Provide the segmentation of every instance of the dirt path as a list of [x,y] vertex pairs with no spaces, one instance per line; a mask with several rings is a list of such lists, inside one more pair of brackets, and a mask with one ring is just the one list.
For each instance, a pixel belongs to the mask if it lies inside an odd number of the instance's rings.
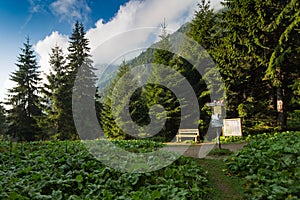
[[[243,181],[237,177],[233,177],[227,176],[224,170],[226,168],[224,160],[225,156],[206,156],[213,148],[218,148],[218,145],[211,143],[205,143],[193,145],[173,143],[174,144],[168,144],[168,147],[172,150],[180,152],[184,149],[187,149],[184,154],[186,156],[197,158],[199,163],[207,173],[208,177],[208,183],[212,190],[208,197],[209,200],[242,200],[244,191],[243,187]],[[233,152],[235,152],[242,149],[247,143],[232,143],[230,144],[222,144],[221,147],[223,149],[228,149]]]
[[[173,143],[167,143],[168,147],[171,151],[183,152],[186,148],[187,149],[184,153],[183,155],[196,158],[205,158],[209,152],[210,151],[214,148],[218,148],[218,145],[217,145],[213,143],[205,143],[190,145],[189,147],[189,144]],[[235,152],[242,149],[247,143],[232,143],[230,144],[222,144],[221,147],[223,149],[228,149],[233,152]]]
[[232,177],[224,175],[224,169],[226,168],[225,164],[223,160],[213,159],[200,159],[198,160],[199,164],[203,167],[203,169],[207,170],[208,179],[208,183],[211,188],[213,188],[213,190],[210,194],[207,199],[210,200],[240,200],[244,199],[243,196],[244,190],[242,186],[243,184],[242,180],[236,177]]

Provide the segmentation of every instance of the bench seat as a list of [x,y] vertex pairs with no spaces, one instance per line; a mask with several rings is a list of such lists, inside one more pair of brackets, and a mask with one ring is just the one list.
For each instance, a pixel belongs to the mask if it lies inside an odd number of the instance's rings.
[[194,141],[197,142],[199,137],[200,137],[199,130],[197,129],[180,129],[179,128],[178,133],[176,136],[176,140],[177,142],[181,142],[181,138],[187,137],[192,138],[194,138]]

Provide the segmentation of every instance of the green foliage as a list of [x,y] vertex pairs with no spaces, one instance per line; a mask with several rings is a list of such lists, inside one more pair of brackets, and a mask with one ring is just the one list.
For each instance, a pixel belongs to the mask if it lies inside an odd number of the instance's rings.
[[89,41],[85,37],[85,33],[84,29],[83,24],[76,21],[71,35],[69,38],[69,43],[67,59],[68,61],[66,68],[66,72],[65,76],[66,83],[58,89],[61,93],[64,93],[64,98],[61,103],[65,104],[61,113],[63,121],[61,131],[58,138],[63,139],[78,139],[78,135],[77,135],[75,126],[73,118],[72,103],[72,94],[75,80],[79,69],[90,56],[89,53],[90,49],[88,46]]
[[102,100],[103,107],[100,112],[100,121],[102,129],[107,137],[113,139],[124,139],[129,138],[129,133],[124,132],[122,128],[126,127],[126,125],[130,123],[131,117],[130,119],[122,118],[125,114],[126,110],[127,102],[130,101],[130,90],[134,88],[135,83],[133,81],[133,76],[130,72],[130,68],[124,61],[117,74],[115,78],[111,82],[107,89],[107,93],[105,95]]
[[[130,135],[121,127],[131,125],[131,121],[119,117],[125,114],[124,109],[129,98],[129,112],[133,122],[142,127],[151,123],[152,107],[158,104],[163,106],[167,114],[167,120],[164,126],[157,136],[168,140],[174,136],[180,123],[180,112],[184,105],[179,105],[179,102],[188,102],[188,99],[177,99],[176,95],[170,90],[170,86],[179,86],[184,82],[171,75],[166,77],[162,76],[168,73],[167,67],[178,72],[189,82],[198,98],[198,102],[200,109],[200,119],[198,123],[201,133],[205,133],[208,128],[210,120],[210,111],[203,105],[215,99],[210,99],[210,89],[215,90],[217,94],[216,99],[225,99],[227,117],[242,117],[245,134],[254,134],[288,128],[298,129],[291,120],[294,111],[300,108],[299,56],[300,5],[297,0],[280,1],[270,0],[265,1],[255,0],[226,0],[222,3],[225,7],[217,14],[210,7],[210,1],[201,0],[196,9],[194,19],[180,28],[176,33],[169,35],[166,30],[167,26],[165,22],[162,26],[161,40],[149,48],[138,57],[120,67],[119,74],[107,85],[108,80],[116,69],[109,69],[109,73],[104,76],[102,81],[108,92],[108,96],[102,96],[101,101],[96,101],[97,115],[107,137],[118,139],[131,139],[139,136]],[[60,139],[78,139],[73,117],[88,118],[89,112],[85,106],[72,110],[72,101],[90,104],[95,103],[95,95],[88,93],[94,89],[96,79],[90,53],[89,43],[82,23],[77,21],[69,39],[68,54],[65,59],[60,48],[56,47],[52,48],[50,63],[52,70],[47,76],[48,83],[44,84],[39,97],[40,88],[38,86],[40,81],[37,63],[32,47],[27,40],[17,61],[17,71],[11,74],[11,80],[17,84],[10,91],[6,102],[11,108],[7,113],[8,132],[12,136],[24,140],[47,139],[51,138]],[[169,83],[165,86],[157,84],[150,84],[137,89],[132,95],[121,89],[114,94],[112,90],[123,75],[135,66],[142,65],[146,63],[153,63],[153,69],[149,74],[151,81],[158,83],[162,80]],[[206,51],[199,51],[196,45],[186,44],[181,47],[175,47],[170,44],[178,43],[178,33],[183,33],[201,45]],[[119,85],[127,84],[129,88],[134,87],[138,80],[133,80],[134,74],[127,74]],[[217,65],[217,70],[221,73],[223,80],[215,80],[216,69],[210,69],[211,61],[207,62],[211,56]],[[113,95],[124,96],[117,106],[112,106]],[[283,112],[277,112],[277,100],[283,100]],[[87,119],[82,125],[85,129],[95,131]],[[90,91],[86,93],[81,93],[72,99],[73,91]],[[171,52],[173,48],[179,48],[181,55],[175,55]],[[82,75],[74,88],[74,82],[79,71]],[[164,116],[165,112],[159,110],[158,117]],[[195,67],[186,59],[195,60]],[[200,75],[197,68],[205,68]],[[225,88],[218,87],[224,80]],[[142,136],[146,136],[152,134],[145,131]],[[116,111],[116,120],[111,110]],[[189,115],[184,120],[189,121]]]
[[[139,135],[129,132],[132,122],[142,127],[148,125],[151,121],[150,116],[155,116],[155,118],[165,117],[165,112],[166,110],[167,119],[166,123],[162,129],[157,135],[159,137],[163,137],[167,139],[174,137],[178,124],[178,120],[180,113],[180,109],[175,95],[169,90],[169,86],[162,86],[161,83],[168,83],[174,85],[179,84],[179,81],[172,77],[168,68],[173,57],[173,53],[171,53],[171,46],[169,41],[169,37],[166,31],[166,25],[164,24],[162,28],[161,40],[153,53],[153,63],[151,71],[146,69],[143,73],[149,73],[147,78],[152,84],[148,84],[142,87],[132,91],[140,80],[133,73],[133,66],[124,62],[121,66],[116,76],[107,88],[107,93],[103,99],[104,106],[100,114],[101,125],[106,135],[110,138],[129,139],[134,138],[147,137],[154,134],[151,131],[143,133],[139,133]],[[158,109],[153,109],[153,106],[157,104],[163,106],[165,111],[161,111]],[[124,117],[129,110],[130,117]],[[129,130],[125,128],[129,126]]]
[[287,125],[288,129],[295,130],[299,130],[300,128],[300,110],[296,110],[292,113],[289,113],[289,115],[287,119]]
[[[69,43],[67,59],[67,63],[65,66],[60,51],[53,54],[54,58],[51,61],[55,68],[60,71],[56,77],[61,83],[58,85],[53,85],[55,88],[51,95],[54,95],[53,107],[56,117],[55,123],[57,123],[57,128],[55,132],[55,137],[59,139],[78,139],[73,117],[78,117],[79,113],[81,113],[84,120],[88,116],[83,116],[89,112],[85,110],[85,105],[80,108],[74,108],[77,110],[72,110],[72,100],[75,101],[90,105],[94,103],[95,95],[91,95],[89,92],[94,89],[96,78],[92,64],[91,56],[89,53],[90,49],[88,46],[89,42],[85,35],[86,35],[83,24],[76,21],[71,35],[69,39]],[[76,77],[78,84],[74,85]],[[77,96],[71,96],[76,91]],[[90,128],[87,121],[86,128]],[[78,73],[80,70],[80,78]],[[58,84],[54,82],[53,84]]]
[[[74,28],[70,38],[67,57],[65,60],[61,47],[55,46],[50,54],[50,58],[49,63],[52,68],[50,72],[46,77],[46,83],[42,83],[42,88],[38,87],[41,80],[39,76],[38,67],[34,53],[28,39],[21,50],[23,52],[19,55],[17,64],[18,70],[11,75],[11,80],[16,83],[15,87],[9,90],[8,101],[6,102],[11,108],[8,112],[8,134],[22,140],[33,140],[54,138],[55,139],[77,139],[78,137],[74,123],[73,114],[76,118],[80,113],[82,118],[88,118],[84,114],[91,113],[83,106],[75,109],[75,113],[73,113],[72,106],[72,100],[78,102],[89,105],[94,104],[95,96],[90,91],[94,89],[96,78],[89,53],[90,49],[88,46],[89,42],[86,38],[83,24],[76,21]],[[76,88],[74,85],[75,80],[79,71],[81,75],[77,80]],[[84,128],[89,129],[89,123],[84,123]],[[73,91],[77,91],[77,96],[72,97]],[[99,111],[100,107],[97,101],[96,106]]]
[[40,102],[40,106],[43,111],[43,115],[38,118],[38,123],[39,127],[43,130],[44,134],[44,138],[54,137],[62,131],[63,122],[64,114],[63,114],[65,103],[64,105],[64,100],[65,96],[61,88],[63,88],[66,83],[66,70],[65,59],[62,50],[59,46],[55,46],[52,50],[50,57],[49,64],[50,62],[51,69],[50,73],[46,76],[47,82],[43,84],[42,91],[42,96]]
[[5,108],[1,105],[1,101],[0,104],[0,141],[6,133],[7,129],[7,123],[6,116],[6,112]]
[[[153,84],[149,84],[142,89],[142,94],[145,98],[147,109],[150,115],[154,112],[156,112],[152,114],[159,117],[166,115],[166,121],[161,131],[156,135],[170,139],[174,137],[174,133],[176,133],[179,125],[180,112],[180,108],[178,99],[170,89],[174,86],[180,85],[180,81],[172,76],[176,76],[172,73],[171,74],[170,68],[176,68],[171,63],[174,58],[174,54],[172,52],[172,46],[170,42],[170,37],[166,30],[167,26],[165,22],[162,25],[162,31],[160,35],[161,39],[156,48],[154,52],[153,58],[152,71],[150,72],[149,79]],[[151,107],[155,105],[160,105],[164,107],[164,111],[155,111]],[[163,82],[166,85],[162,85]]]
[[210,8],[210,1],[202,0],[201,1],[201,3],[198,3],[198,10],[195,11],[195,15],[193,20],[191,21],[190,25],[190,29],[187,33],[188,36],[192,38],[198,43],[205,49],[209,51],[210,50],[212,49],[215,44],[214,36],[215,37],[216,36],[217,28],[215,25],[217,21],[217,16],[214,12],[214,10]]
[[248,145],[243,148],[243,149],[227,160],[228,172],[245,178],[247,182],[245,186],[250,199],[299,199],[300,195],[299,194],[300,186],[299,188],[300,176],[299,155],[300,143],[300,132],[286,132],[284,133],[277,133],[272,136],[265,135],[259,136],[254,140],[251,140]]
[[38,95],[40,88],[37,86],[40,80],[40,73],[38,70],[39,66],[37,64],[36,57],[33,50],[28,37],[25,44],[24,42],[24,48],[21,48],[21,53],[19,54],[16,66],[17,66],[17,70],[11,74],[10,79],[12,81],[15,83],[14,87],[8,90],[9,94],[6,104],[11,108],[8,111],[8,134],[14,138],[18,138],[20,140],[25,140],[30,141],[35,140],[40,131],[38,127],[37,122],[35,118],[41,115],[41,111],[38,105],[39,103],[39,99]]
[[221,145],[222,144],[233,143],[237,143],[244,142],[248,141],[248,137],[240,136],[229,136],[231,137],[220,136]]
[[[299,78],[295,80],[293,84],[294,85],[292,85],[289,87],[293,90],[293,94],[295,95],[292,96],[291,103],[296,107],[300,107],[300,102],[299,104],[300,100],[300,78]],[[300,47],[299,49],[299,54],[300,52]]]
[[221,136],[220,139],[221,143],[236,143],[247,142],[259,140],[263,140],[271,138],[275,137],[273,136],[275,135],[279,135],[283,133],[281,132],[271,131],[269,132],[259,133],[253,134],[255,133],[242,136],[233,136],[229,137]]
[[[217,63],[225,81],[228,105],[228,113],[230,117],[234,117],[238,116],[243,117],[245,122],[249,122],[248,126],[251,126],[252,121],[259,121],[264,119],[269,123],[263,126],[275,126],[278,124],[284,128],[286,126],[285,113],[293,110],[293,91],[292,86],[299,77],[299,68],[295,67],[299,61],[298,51],[299,41],[299,5],[295,0],[285,1],[277,1],[273,0],[265,1],[251,1],[227,0],[223,3],[225,10],[219,14],[219,29],[218,44],[212,54]],[[284,104],[282,117],[277,113],[277,100],[282,100]]]
[[[176,33],[170,36],[166,30],[166,26],[165,22],[162,26],[162,32],[160,36],[161,40],[128,64],[128,72],[133,66],[151,62],[152,63],[152,71],[144,71],[149,73],[149,81],[155,84],[149,84],[135,91],[130,100],[130,111],[131,117],[136,124],[140,126],[144,126],[150,124],[150,116],[153,114],[152,105],[160,105],[164,107],[164,111],[155,113],[158,117],[167,115],[166,122],[162,129],[156,136],[170,140],[176,134],[180,121],[183,126],[190,127],[193,120],[190,116],[184,116],[182,120],[180,114],[182,108],[187,106],[183,103],[189,103],[190,99],[178,99],[170,89],[171,87],[181,88],[185,80],[187,80],[195,92],[196,96],[200,98],[198,100],[200,108],[210,100],[206,84],[200,73],[185,58],[199,61],[198,65],[204,64],[207,65],[206,60],[209,55],[203,51],[202,53],[195,50],[193,45],[186,44],[186,50],[181,47],[179,56],[172,53],[173,48],[178,48],[171,45],[176,43]],[[179,32],[183,30],[196,41],[208,47],[212,40],[209,34],[215,31],[209,26],[215,23],[215,16],[209,8],[209,4],[204,3],[199,6],[200,10],[191,24],[191,30],[184,26]],[[102,125],[113,138],[120,136],[120,138],[126,138],[125,133],[121,131],[119,126],[108,121],[112,121],[112,114],[101,117]],[[208,109],[202,109],[201,112],[200,128],[202,133],[208,128],[210,118]],[[118,74],[108,87],[108,90],[112,90],[122,74]],[[108,99],[102,113],[109,113],[110,108]],[[213,76],[215,72],[209,71],[207,74],[207,80],[211,80],[209,76]],[[202,18],[206,20],[205,26],[199,25]],[[173,74],[172,70],[181,74],[181,78]],[[112,108],[118,110],[122,110],[123,106],[120,102],[119,108]],[[185,91],[181,90],[182,96],[190,96],[190,94],[185,95]],[[127,85],[134,84],[133,80],[126,83]],[[123,70],[121,66],[119,73]],[[179,106],[179,102],[184,104]],[[203,38],[204,34],[208,34]],[[167,83],[164,85],[159,83]],[[146,135],[152,133],[144,133]],[[191,56],[196,57],[191,59]],[[195,125],[198,125],[196,121]]]
[[[198,5],[194,18],[190,24],[189,29],[185,34],[204,48],[205,49],[199,49],[193,44],[187,41],[184,49],[181,49],[181,54],[184,58],[188,58],[195,61],[195,66],[190,66],[191,64],[186,61],[179,65],[182,69],[184,75],[188,80],[193,88],[198,98],[199,105],[200,109],[200,117],[199,126],[201,134],[206,132],[210,123],[210,117],[211,115],[210,108],[203,106],[207,103],[216,100],[224,99],[223,88],[220,87],[221,84],[219,84],[221,80],[217,80],[215,64],[211,58],[214,54],[215,48],[218,44],[216,38],[218,30],[217,23],[217,16],[214,12],[210,5],[210,1],[201,0],[201,1]],[[211,99],[211,91],[213,91],[215,99]],[[199,68],[202,74],[198,72]]]
[[234,153],[232,152],[228,149],[222,149],[216,148],[212,150],[207,154],[210,156],[228,156]]
[[[207,186],[207,180],[204,172],[197,162],[190,158],[182,157],[169,166],[155,172],[138,174],[124,173],[115,170],[105,166],[94,158],[89,153],[85,148],[81,142],[74,141],[15,143],[4,142],[0,143],[0,198],[5,199],[111,199],[198,199],[204,199],[210,190]],[[127,150],[136,152],[140,149],[154,149],[162,145],[160,144],[146,141],[113,141],[119,146]]]
[[115,145],[124,149],[125,150],[132,152],[141,153],[150,152],[158,149],[165,146],[163,143],[156,142],[149,140],[111,140]]

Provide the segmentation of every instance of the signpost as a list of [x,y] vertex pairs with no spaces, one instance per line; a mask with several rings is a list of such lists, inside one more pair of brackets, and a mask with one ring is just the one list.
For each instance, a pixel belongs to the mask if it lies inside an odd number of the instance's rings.
[[225,114],[223,101],[215,101],[213,102],[205,104],[210,107],[211,107],[212,111],[211,122],[212,127],[215,128],[216,128],[217,138],[217,142],[220,149],[221,149],[221,145],[220,138],[222,132],[223,122],[223,121]]

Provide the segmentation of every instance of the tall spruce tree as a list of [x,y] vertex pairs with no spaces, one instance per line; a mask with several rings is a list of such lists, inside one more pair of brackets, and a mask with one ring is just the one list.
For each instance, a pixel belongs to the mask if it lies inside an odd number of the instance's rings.
[[100,116],[101,126],[104,132],[105,136],[109,138],[120,139],[127,139],[131,138],[131,133],[126,132],[123,127],[130,123],[131,123],[131,119],[122,118],[123,114],[130,108],[126,108],[127,104],[126,103],[129,99],[132,94],[128,92],[133,88],[135,83],[133,74],[131,74],[129,64],[128,66],[124,60],[120,67],[116,76],[110,83],[107,89],[107,93],[102,99],[103,103],[103,107],[100,112]]
[[245,127],[255,127],[259,128],[263,126],[267,128],[273,125],[275,117],[273,112],[269,108],[269,101],[268,97],[272,95],[272,90],[269,85],[268,81],[264,80],[265,68],[259,60],[258,55],[265,56],[264,51],[258,52],[254,44],[254,39],[248,36],[253,30],[258,35],[262,33],[257,30],[257,15],[254,1],[225,1],[224,5],[226,10],[219,14],[219,25],[221,29],[219,33],[219,44],[215,47],[213,55],[225,82],[225,87],[227,98],[227,117],[242,117]]
[[[243,122],[250,122],[247,126],[252,126],[259,123],[265,127],[272,126],[279,125],[285,128],[286,120],[286,112],[290,110],[292,91],[291,87],[299,75],[299,69],[295,65],[299,60],[299,56],[297,56],[297,49],[299,45],[299,30],[299,5],[294,0],[286,1],[249,1],[227,0],[223,3],[226,9],[220,16],[220,25],[223,30],[220,37],[220,43],[215,51],[215,57],[226,80],[227,91],[229,102],[229,108],[231,115],[238,115],[247,119]],[[283,108],[276,114],[278,101],[283,102]]]
[[[132,67],[123,62],[117,74],[116,78],[113,79],[108,87],[106,96],[103,100],[104,106],[100,114],[102,128],[107,136],[111,138],[116,138],[129,139],[137,137],[153,135],[153,133],[139,133],[143,135],[132,135],[132,133],[127,133],[121,128],[127,125],[129,125],[133,122],[140,126],[145,126],[150,123],[151,107],[158,104],[163,106],[168,113],[168,119],[171,119],[175,113],[180,113],[178,102],[174,94],[166,87],[158,84],[162,82],[167,82],[166,79],[171,80],[170,77],[166,77],[165,75],[170,75],[169,70],[164,68],[170,67],[169,64],[173,57],[173,53],[169,52],[171,48],[169,41],[169,37],[166,31],[166,25],[165,22],[162,26],[162,33],[160,36],[161,40],[157,48],[153,51],[154,55],[154,62],[152,70],[147,78],[152,82],[157,84],[150,84],[138,89],[133,93],[129,93],[130,89],[135,87],[136,83],[135,81],[140,81],[130,71]],[[175,126],[174,119],[173,120],[173,125],[171,122],[167,123],[159,134],[166,137],[173,130],[168,126]],[[131,117],[130,122],[120,118],[117,116],[122,116],[126,110],[124,109],[128,109]],[[118,98],[120,103],[114,108],[112,108],[112,98]],[[129,104],[129,108],[125,107],[128,99],[130,99]],[[115,88],[116,85],[120,86],[117,91]],[[146,68],[142,73],[149,72]],[[162,112],[161,115],[165,115]]]
[[[271,85],[276,93],[275,92],[277,103],[274,104],[275,111],[277,107],[277,125],[282,128],[286,128],[287,113],[293,111],[294,107],[292,100],[294,95],[293,90],[293,86],[300,76],[300,71],[299,67],[295,67],[300,63],[299,49],[300,43],[299,38],[300,34],[300,6],[298,1],[294,0],[287,1],[279,1],[265,2],[265,5],[261,5],[261,9],[258,10],[258,14],[262,20],[257,23],[264,36],[268,38],[267,41],[253,34],[257,46],[261,49],[268,46],[268,51],[266,51],[267,59],[267,69],[265,78],[270,81]],[[269,20],[268,16],[271,9],[273,15]],[[279,104],[281,105],[279,109]]]
[[[186,41],[185,48],[181,49],[182,58],[178,58],[177,65],[180,65],[184,72],[183,73],[187,78],[191,84],[198,98],[199,105],[201,109],[200,114],[199,129],[200,127],[202,133],[205,133],[209,125],[210,117],[210,109],[204,107],[205,103],[215,100],[220,100],[218,99],[210,99],[211,92],[209,88],[214,90],[215,96],[218,96],[219,98],[223,98],[222,88],[217,87],[220,80],[217,80],[218,77],[215,74],[216,67],[211,63],[214,51],[214,47],[218,45],[217,37],[218,27],[216,26],[217,22],[217,15],[211,7],[210,2],[211,1],[201,0],[196,11],[193,19],[190,23],[190,27],[186,34],[194,42]],[[183,58],[187,58],[194,61],[196,66],[193,66],[184,59]],[[199,68],[202,72],[202,74],[199,74]],[[194,45],[195,41],[198,45]]]
[[64,104],[65,95],[63,89],[62,89],[66,83],[66,61],[63,54],[62,50],[59,46],[55,46],[55,47],[51,49],[50,58],[49,62],[51,69],[49,73],[46,77],[47,82],[43,84],[41,101],[40,105],[43,111],[43,115],[38,119],[38,123],[40,127],[44,133],[44,137],[49,137],[60,138],[60,135],[62,135],[62,128],[65,124],[64,119],[64,108],[65,102]]
[[[61,128],[61,135],[62,139],[78,139],[74,122],[73,118],[72,105],[72,96],[73,90],[79,90],[84,93],[84,89],[88,90],[95,86],[96,77],[94,71],[92,64],[91,55],[88,53],[90,52],[89,43],[88,38],[87,40],[83,24],[76,21],[73,31],[70,37],[69,45],[68,49],[69,53],[67,56],[68,64],[67,62],[66,77],[66,84],[59,88],[59,92],[64,93],[64,106],[62,112],[65,124]],[[81,82],[74,87],[74,84],[78,71],[80,70],[81,74],[79,78]],[[94,101],[95,98],[89,95],[83,95],[87,101]],[[77,98],[81,98],[78,95]]]
[[212,49],[215,44],[214,36],[215,37],[216,37],[216,33],[218,30],[217,25],[216,27],[217,15],[213,12],[215,11],[211,8],[210,1],[202,0],[201,1],[198,5],[198,9],[195,11],[195,15],[193,19],[190,24],[190,29],[187,33],[187,36],[190,37],[208,51]]
[[[180,122],[180,113],[181,109],[179,103],[179,101],[171,89],[173,87],[178,88],[181,80],[176,79],[175,76],[170,69],[177,70],[172,66],[171,62],[174,58],[174,53],[172,53],[172,46],[170,42],[170,38],[167,32],[167,25],[165,21],[161,26],[162,30],[161,34],[159,36],[160,40],[155,49],[152,67],[152,71],[149,75],[149,79],[153,84],[149,84],[144,87],[142,91],[142,95],[146,100],[147,104],[147,108],[150,112],[149,114],[155,115],[160,118],[166,115],[167,118],[162,130],[156,136],[162,136],[167,139],[172,139],[177,132]],[[164,111],[160,112],[154,111],[157,113],[151,113],[151,107],[154,105],[160,105],[164,107]],[[166,83],[163,85],[159,84],[161,83]],[[148,133],[153,135],[154,133]]]
[[17,138],[21,140],[32,141],[36,139],[40,135],[40,130],[37,124],[36,117],[39,117],[41,114],[41,110],[38,105],[39,103],[39,96],[38,98],[39,89],[38,84],[41,79],[40,77],[40,73],[38,70],[39,66],[37,64],[36,57],[30,43],[29,38],[27,38],[26,42],[21,50],[22,52],[19,54],[16,66],[18,69],[10,75],[10,80],[14,82],[15,86],[11,89],[8,90],[8,96],[6,104],[11,108],[8,111],[8,119],[9,123],[8,132],[12,137]]

